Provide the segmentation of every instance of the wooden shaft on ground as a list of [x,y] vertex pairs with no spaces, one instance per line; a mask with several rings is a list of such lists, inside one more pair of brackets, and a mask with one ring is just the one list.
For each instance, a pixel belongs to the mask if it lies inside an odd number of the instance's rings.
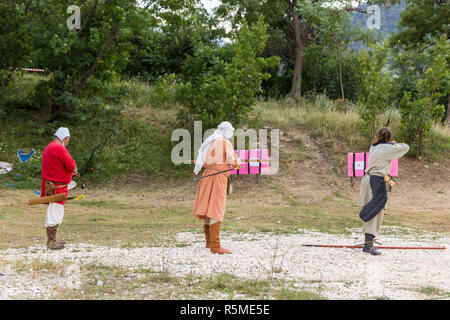
[[42,204],[49,204],[47,203],[62,201],[67,200],[66,194],[62,193],[61,194],[57,194],[55,195],[37,198],[33,199],[29,199],[28,205],[31,206],[31,205]]
[[[384,246],[376,246],[376,248],[383,249],[414,249],[418,250],[422,249],[423,250],[443,250],[447,248],[445,247],[404,247]],[[363,248],[363,245],[315,245],[309,244],[311,245],[304,245],[302,246],[315,247],[338,248]]]
[[[287,160],[279,160],[261,159],[246,159],[244,160],[240,159],[241,161],[241,163],[260,162],[262,163],[277,162],[287,162]],[[196,160],[181,160],[180,163],[181,164],[196,163]]]

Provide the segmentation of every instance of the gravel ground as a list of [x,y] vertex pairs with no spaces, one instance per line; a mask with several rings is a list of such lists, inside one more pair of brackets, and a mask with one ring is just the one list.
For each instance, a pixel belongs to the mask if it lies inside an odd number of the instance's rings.
[[[450,282],[449,270],[450,260],[449,250],[382,250],[382,256],[373,256],[362,253],[360,249],[344,249],[305,247],[301,244],[357,244],[363,241],[357,230],[350,235],[339,235],[301,230],[296,234],[280,235],[266,233],[250,234],[222,233],[222,245],[234,253],[230,255],[213,255],[205,248],[202,235],[191,233],[180,233],[177,237],[177,245],[172,247],[150,247],[128,248],[97,246],[86,244],[68,244],[63,251],[47,251],[44,246],[27,248],[0,250],[0,299],[31,298],[48,297],[55,287],[76,287],[79,274],[79,265],[94,263],[100,265],[125,267],[132,269],[142,268],[157,271],[167,271],[178,276],[228,273],[242,278],[266,280],[274,278],[292,280],[298,288],[320,288],[320,294],[331,299],[361,299],[382,297],[392,299],[421,299],[430,297],[420,292],[421,288],[430,286],[448,293],[440,296],[449,300]],[[418,233],[404,228],[385,227],[380,240],[385,246],[441,246],[450,247],[450,234]],[[37,276],[31,271],[19,272],[12,266],[19,261],[32,261],[36,259],[45,262],[62,263],[69,267],[64,277],[45,276],[45,269]]]

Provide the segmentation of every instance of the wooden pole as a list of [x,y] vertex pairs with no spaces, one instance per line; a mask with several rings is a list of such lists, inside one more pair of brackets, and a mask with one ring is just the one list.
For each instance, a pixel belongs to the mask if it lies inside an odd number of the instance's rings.
[[[375,248],[384,249],[408,249],[421,250],[419,249],[426,250],[444,250],[447,248],[445,247],[406,247],[386,246],[378,246]],[[336,248],[363,248],[363,245],[322,245],[311,244],[307,244],[302,246],[311,247],[317,247]]]

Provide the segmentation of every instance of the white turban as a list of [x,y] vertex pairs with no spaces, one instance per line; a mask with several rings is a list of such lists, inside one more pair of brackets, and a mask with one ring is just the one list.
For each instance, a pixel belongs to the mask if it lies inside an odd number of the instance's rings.
[[234,135],[234,129],[230,122],[225,121],[220,123],[218,127],[213,134],[206,139],[201,146],[199,150],[194,170],[194,173],[197,175],[203,166],[205,160],[207,155],[207,152],[211,143],[216,139],[222,138],[229,139]]
[[70,137],[70,133],[68,128],[62,127],[60,127],[56,132],[54,135],[54,136],[58,137],[61,141],[65,139],[66,137]]

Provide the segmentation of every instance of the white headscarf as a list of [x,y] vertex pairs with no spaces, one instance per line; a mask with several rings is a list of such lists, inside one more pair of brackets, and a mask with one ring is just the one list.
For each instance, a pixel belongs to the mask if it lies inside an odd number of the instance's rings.
[[62,142],[66,137],[70,137],[70,134],[69,129],[64,127],[60,127],[56,132],[54,135],[55,136],[59,138]]
[[234,129],[230,122],[225,121],[220,123],[218,127],[213,134],[206,139],[201,146],[199,150],[194,170],[194,173],[197,175],[203,166],[204,162],[205,161],[210,144],[215,140],[221,138],[230,139],[234,133]]

